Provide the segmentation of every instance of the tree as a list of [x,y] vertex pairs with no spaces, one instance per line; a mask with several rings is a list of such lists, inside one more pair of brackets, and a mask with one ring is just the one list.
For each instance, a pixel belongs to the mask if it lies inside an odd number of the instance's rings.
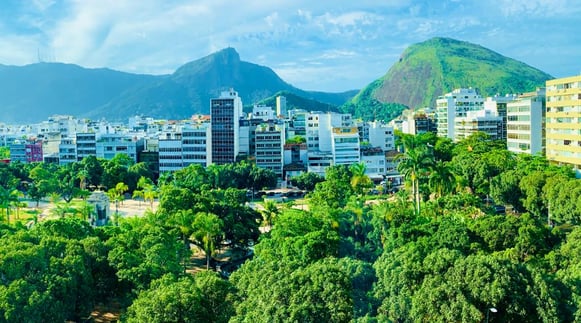
[[6,188],[0,185],[0,208],[5,210],[6,218],[6,222],[10,224],[10,210],[13,204],[19,202],[19,198],[21,194],[17,189],[13,188]]
[[275,201],[271,200],[266,200],[263,205],[264,209],[261,212],[263,216],[266,226],[271,227],[273,223],[273,221],[280,212]]
[[371,180],[366,174],[366,168],[365,163],[361,162],[359,163],[355,163],[350,166],[350,170],[352,174],[352,177],[350,182],[353,189],[357,194],[362,195],[365,190],[370,188],[373,186],[373,182]]
[[193,276],[187,276],[177,279],[173,276],[167,275],[153,282],[150,288],[142,292],[128,309],[126,317],[128,323],[135,322],[150,322],[155,323],[178,322],[227,322],[234,313],[233,301],[234,297],[234,290],[231,283],[218,277],[215,273],[203,272]]
[[297,176],[291,178],[291,185],[295,186],[301,190],[312,191],[315,189],[316,184],[325,181],[325,178],[321,176],[316,173],[310,172],[304,172]]
[[197,213],[192,224],[193,232],[191,236],[196,243],[202,247],[206,257],[206,268],[209,269],[211,257],[215,249],[217,242],[219,243],[219,239],[224,234],[222,230],[223,222],[217,215],[210,213]]
[[399,163],[397,167],[398,171],[403,175],[405,179],[411,183],[412,187],[412,196],[415,203],[415,211],[418,216],[420,213],[420,205],[421,201],[420,194],[420,181],[425,175],[433,163],[433,155],[427,146],[420,146],[416,148],[406,149],[406,151],[398,156]]
[[455,187],[455,177],[450,168],[446,163],[441,161],[437,161],[433,166],[430,171],[428,179],[428,184],[433,193],[435,193],[436,197],[440,197],[451,192]]

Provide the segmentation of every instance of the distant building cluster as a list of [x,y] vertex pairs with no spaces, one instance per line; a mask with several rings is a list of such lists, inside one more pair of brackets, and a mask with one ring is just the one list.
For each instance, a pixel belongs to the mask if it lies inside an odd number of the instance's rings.
[[124,124],[78,119],[71,116],[54,116],[39,124],[15,126],[0,124],[0,146],[10,147],[10,161],[27,163],[43,161],[62,165],[82,160],[86,156],[109,159],[118,154],[125,154],[136,162],[148,162],[157,173],[176,171],[192,164],[208,165],[232,163],[244,159],[253,160],[257,166],[271,170],[284,180],[304,172],[313,172],[324,176],[326,168],[332,165],[349,165],[362,162],[366,165],[367,175],[377,181],[397,177],[395,157],[394,128],[413,135],[430,131],[458,142],[476,132],[484,132],[494,139],[505,140],[510,152],[545,155],[549,160],[571,166],[581,175],[581,75],[547,81],[545,87],[529,93],[501,95],[484,98],[471,88],[456,89],[437,98],[436,107],[406,113],[390,123],[357,121],[349,114],[288,109],[285,97],[278,96],[275,107],[255,105],[250,114],[244,114],[242,100],[232,88],[210,101],[210,116],[200,115],[181,121],[158,120],[136,116]]
[[197,115],[188,120],[176,121],[139,117],[132,117],[126,125],[103,121],[82,120],[71,116],[54,116],[39,124],[15,126],[0,125],[0,145],[10,147],[11,161],[29,162],[42,161],[63,165],[79,161],[88,156],[111,160],[116,154],[125,154],[136,162],[148,162],[159,173],[176,171],[192,164],[199,164],[206,167],[212,164],[226,164],[245,159],[252,160],[260,167],[271,170],[284,180],[304,172],[314,172],[324,176],[326,168],[332,165],[348,165],[365,162],[368,176],[377,181],[396,176],[394,132],[392,126],[379,122],[357,122],[348,114],[287,109],[285,96],[277,97],[276,107],[255,105],[250,113],[244,115],[242,100],[232,88],[210,101],[210,115]]

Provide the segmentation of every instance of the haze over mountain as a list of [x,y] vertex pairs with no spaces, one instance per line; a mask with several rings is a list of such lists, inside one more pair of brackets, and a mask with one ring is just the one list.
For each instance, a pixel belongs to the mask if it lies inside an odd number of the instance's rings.
[[358,116],[370,116],[370,107],[375,110],[373,115],[382,116],[399,114],[392,109],[401,110],[403,105],[411,108],[434,107],[438,96],[461,87],[471,87],[477,89],[482,96],[492,96],[496,94],[519,93],[531,91],[537,87],[544,86],[546,80],[554,78],[548,74],[519,61],[504,56],[481,46],[467,42],[448,38],[433,38],[426,41],[409,46],[402,54],[398,62],[393,65],[385,75],[364,88],[347,104],[342,108]]
[[6,90],[6,95],[0,96],[0,121],[9,122],[34,122],[42,120],[53,114],[68,114],[96,119],[104,117],[110,120],[125,120],[129,117],[138,114],[159,118],[178,119],[189,118],[192,114],[209,113],[209,99],[219,96],[221,91],[232,87],[238,92],[245,104],[252,104],[281,91],[287,91],[306,98],[316,100],[337,106],[342,104],[354,95],[356,91],[337,93],[313,92],[305,91],[292,86],[281,79],[270,68],[242,61],[234,48],[228,48],[184,65],[170,75],[154,76],[125,73],[104,69],[87,69],[74,65],[55,63],[40,63],[21,67],[11,66],[0,66],[0,87]]

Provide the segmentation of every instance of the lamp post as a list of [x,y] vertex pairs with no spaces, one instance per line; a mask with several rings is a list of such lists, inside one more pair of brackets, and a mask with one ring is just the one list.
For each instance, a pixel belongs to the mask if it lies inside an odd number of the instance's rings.
[[489,313],[492,312],[492,313],[496,313],[499,311],[496,308],[492,307],[490,308],[488,308],[486,312],[486,323],[489,323]]

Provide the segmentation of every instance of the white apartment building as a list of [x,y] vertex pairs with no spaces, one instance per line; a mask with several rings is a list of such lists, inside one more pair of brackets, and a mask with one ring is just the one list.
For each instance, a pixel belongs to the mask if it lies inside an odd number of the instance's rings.
[[456,89],[451,92],[439,97],[436,101],[436,105],[437,135],[441,137],[447,137],[451,139],[455,139],[455,118],[459,118],[466,117],[469,111],[483,110],[484,100],[473,88],[459,88],[461,89]]
[[507,103],[514,101],[518,96],[514,94],[507,94],[503,96],[499,95],[496,95],[492,97],[487,97],[484,103],[484,109],[494,111],[498,116],[502,117],[501,136],[497,139],[506,140],[507,132]]
[[359,135],[357,127],[353,126],[351,127],[336,127],[332,128],[331,137],[331,150],[333,158],[333,165],[351,165],[360,161],[360,146]]
[[540,88],[535,91],[519,95],[514,101],[507,103],[507,146],[508,150],[516,153],[539,154],[544,154],[545,147],[544,128],[546,97],[546,92],[545,88]]
[[275,120],[276,118],[275,112],[273,108],[269,106],[261,105],[254,105],[253,108],[251,116],[252,119],[260,119],[264,121]]
[[96,143],[96,157],[110,160],[118,154],[124,154],[126,155],[136,162],[138,161],[138,153],[144,149],[144,139],[130,136],[131,135],[119,134],[106,134],[100,136]]
[[208,122],[196,125],[185,125],[174,131],[167,132],[159,138],[159,168],[160,172],[171,172],[179,170],[192,164],[198,164],[207,167],[212,159],[211,136],[211,128]]
[[59,147],[59,164],[64,165],[78,161],[77,160],[77,146],[74,138],[66,137],[67,138],[62,138]]
[[76,139],[77,161],[81,161],[84,158],[88,156],[96,156],[96,133],[76,133]]
[[457,142],[462,140],[477,132],[482,132],[487,134],[492,140],[502,139],[503,118],[496,113],[496,111],[488,110],[478,110],[474,111],[467,111],[464,117],[456,117],[454,120],[454,135],[453,140]]
[[282,178],[283,174],[284,151],[285,135],[284,124],[264,123],[257,126],[255,130],[255,150],[256,166],[262,168],[271,170],[280,178]]

